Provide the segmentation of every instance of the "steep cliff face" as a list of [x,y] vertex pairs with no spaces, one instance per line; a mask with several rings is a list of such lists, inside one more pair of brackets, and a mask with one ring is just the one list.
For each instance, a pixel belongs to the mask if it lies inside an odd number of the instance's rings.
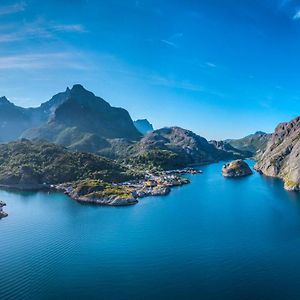
[[255,165],[255,169],[268,176],[277,177],[283,179],[285,188],[288,190],[300,190],[300,116],[289,122],[279,124],[276,128],[264,152],[258,157],[257,164]]

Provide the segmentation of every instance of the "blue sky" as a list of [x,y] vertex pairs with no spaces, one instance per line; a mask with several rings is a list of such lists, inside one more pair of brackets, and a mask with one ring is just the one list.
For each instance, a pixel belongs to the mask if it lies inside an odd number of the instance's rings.
[[36,106],[49,99],[54,94],[76,83],[80,83],[115,106],[125,107],[133,118],[147,118],[157,127],[177,125],[194,131],[208,138],[219,139],[244,136],[257,130],[271,132],[279,122],[286,121],[300,114],[300,1],[278,0],[254,0],[248,1],[218,0],[163,0],[109,0],[105,1],[79,0],[49,0],[0,1],[0,95],[5,95],[16,104],[24,106]]

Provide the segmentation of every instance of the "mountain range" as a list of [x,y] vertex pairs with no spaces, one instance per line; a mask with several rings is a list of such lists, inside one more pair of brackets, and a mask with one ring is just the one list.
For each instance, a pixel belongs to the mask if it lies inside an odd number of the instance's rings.
[[113,107],[103,99],[96,96],[81,85],[77,84],[55,95],[49,101],[42,103],[38,108],[24,108],[16,106],[4,97],[0,98],[0,113],[1,125],[0,136],[1,142],[7,142],[22,138],[30,140],[43,140],[64,146],[71,150],[93,153],[115,159],[121,159],[136,163],[150,163],[165,168],[184,166],[192,164],[200,164],[213,162],[226,159],[241,158],[252,156],[252,152],[246,150],[239,144],[235,147],[227,141],[221,142],[213,141],[209,142],[204,138],[188,130],[177,127],[164,128],[155,130],[148,120],[143,119],[133,122],[128,112],[122,108]]
[[[190,165],[205,164],[225,160],[254,157],[257,161],[255,168],[263,174],[283,179],[286,190],[300,190],[300,116],[289,122],[279,124],[272,135],[259,131],[240,139],[230,139],[222,141],[209,141],[191,131],[178,127],[168,127],[154,130],[152,125],[147,119],[141,119],[134,122],[127,111],[122,108],[113,107],[103,99],[96,96],[81,85],[77,84],[71,88],[57,94],[36,108],[25,108],[15,105],[5,97],[0,97],[0,134],[1,170],[2,182],[9,181],[23,182],[27,177],[40,179],[39,184],[44,179],[49,166],[53,166],[52,175],[55,182],[55,173],[59,168],[58,164],[53,164],[49,160],[44,174],[38,173],[43,167],[28,170],[26,161],[34,168],[36,159],[31,160],[33,150],[38,159],[55,153],[59,159],[54,158],[58,163],[62,157],[79,166],[82,157],[82,162],[94,161],[98,164],[106,162],[105,172],[109,171],[110,166],[118,166],[133,167],[136,171],[153,169],[171,169]],[[72,172],[69,165],[65,163],[65,168],[69,170],[66,178],[70,177]],[[98,154],[94,156],[83,156],[77,152]],[[14,170],[16,165],[20,167],[9,177],[10,170]],[[67,148],[55,148],[50,142]],[[20,143],[8,143],[20,139]],[[29,139],[37,143],[30,144]],[[75,150],[68,154],[66,150]],[[115,159],[106,161],[107,158]],[[90,173],[92,168],[88,168]]]

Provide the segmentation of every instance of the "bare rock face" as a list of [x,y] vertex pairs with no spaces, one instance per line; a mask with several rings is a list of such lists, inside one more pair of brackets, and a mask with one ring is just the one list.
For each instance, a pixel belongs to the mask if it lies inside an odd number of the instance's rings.
[[231,162],[224,165],[222,169],[222,175],[225,177],[233,177],[233,178],[237,177],[241,177],[251,175],[253,172],[245,161],[239,159]]
[[276,128],[268,144],[266,149],[258,158],[257,164],[255,165],[255,169],[261,173],[268,176],[281,178],[284,182],[285,189],[290,190],[300,190],[300,117],[298,117],[289,122],[279,124]]

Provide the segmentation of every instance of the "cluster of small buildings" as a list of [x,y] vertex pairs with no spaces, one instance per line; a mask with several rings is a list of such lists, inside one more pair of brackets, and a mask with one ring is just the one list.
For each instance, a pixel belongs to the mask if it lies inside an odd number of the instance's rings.
[[133,190],[133,196],[137,198],[142,198],[148,196],[155,196],[166,195],[170,193],[171,187],[183,185],[189,183],[188,179],[178,176],[180,174],[195,174],[200,172],[193,169],[184,169],[182,170],[178,170],[162,172],[160,175],[156,175],[149,173],[146,174],[144,179],[136,181],[117,184],[120,186],[125,186]]

